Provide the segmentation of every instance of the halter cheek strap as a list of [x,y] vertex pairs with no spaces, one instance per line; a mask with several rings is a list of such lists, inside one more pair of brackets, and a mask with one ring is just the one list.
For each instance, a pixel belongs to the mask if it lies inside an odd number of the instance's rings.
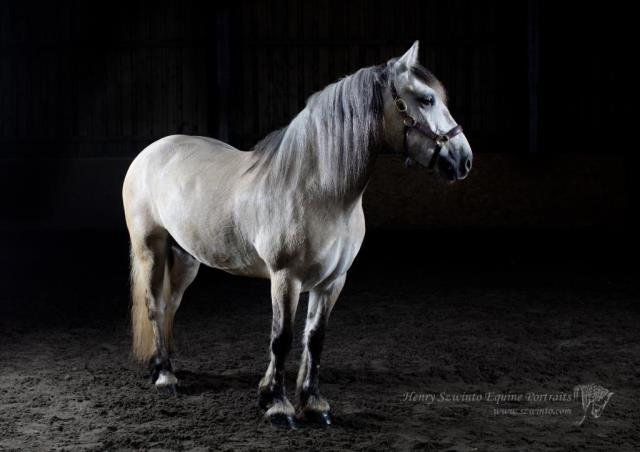
[[426,124],[418,121],[408,113],[408,107],[405,101],[399,95],[392,81],[390,87],[395,107],[402,117],[404,126],[403,141],[403,152],[405,156],[410,157],[407,145],[407,136],[410,129],[415,129],[435,142],[435,148],[427,166],[428,169],[433,169],[438,159],[443,146],[454,137],[462,132],[462,127],[458,124],[444,134],[439,134],[435,132]]

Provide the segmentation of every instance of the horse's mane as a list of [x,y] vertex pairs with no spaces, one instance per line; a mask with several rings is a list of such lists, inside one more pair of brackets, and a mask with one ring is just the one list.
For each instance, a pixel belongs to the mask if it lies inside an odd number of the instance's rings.
[[383,111],[383,94],[387,76],[384,65],[362,69],[326,87],[309,98],[304,109],[284,128],[274,131],[253,147],[252,151],[255,157],[248,171],[258,171],[270,188],[274,188],[280,184],[292,184],[302,182],[308,185],[315,184],[312,188],[339,194],[352,188],[369,163],[369,156],[372,148],[380,145],[381,122]]

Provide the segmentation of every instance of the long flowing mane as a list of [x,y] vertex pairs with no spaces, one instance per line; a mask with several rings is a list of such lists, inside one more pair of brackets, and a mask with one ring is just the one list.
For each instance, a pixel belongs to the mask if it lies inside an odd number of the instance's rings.
[[371,152],[380,145],[383,107],[383,91],[386,80],[386,71],[383,65],[362,69],[326,87],[309,98],[304,109],[295,117],[287,127],[272,132],[252,149],[255,158],[248,171],[258,171],[271,190],[282,184],[306,183],[310,188],[339,195],[359,184],[359,179],[369,163]]

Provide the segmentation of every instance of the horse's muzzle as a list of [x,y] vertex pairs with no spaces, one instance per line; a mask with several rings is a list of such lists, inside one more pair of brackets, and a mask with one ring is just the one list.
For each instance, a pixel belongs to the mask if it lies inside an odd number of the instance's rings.
[[450,154],[445,157],[440,157],[438,164],[438,169],[441,175],[446,179],[451,182],[464,179],[467,177],[472,167],[472,159],[471,155],[465,152],[461,156],[460,158],[456,158]]

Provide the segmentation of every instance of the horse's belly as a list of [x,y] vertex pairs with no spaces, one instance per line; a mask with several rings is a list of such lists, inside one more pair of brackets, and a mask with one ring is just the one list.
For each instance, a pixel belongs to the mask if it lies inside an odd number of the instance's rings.
[[200,262],[210,267],[222,270],[235,275],[269,278],[269,273],[266,264],[260,257],[251,244],[246,242],[233,228],[229,227],[215,228],[195,232],[189,236],[184,238],[184,245],[179,239],[175,240]]
[[228,252],[234,248],[228,246],[225,248],[218,248],[225,250],[222,252],[213,251],[204,255],[200,260],[204,264],[214,268],[222,270],[228,273],[236,275],[263,278],[269,278],[270,274],[266,263],[260,258],[256,252],[248,252],[244,250],[236,252],[238,253]]
[[[227,229],[226,233],[221,233],[217,229],[210,234],[195,240],[201,245],[195,252],[195,257],[204,264],[236,275],[265,278],[270,278],[269,266],[262,258],[252,243],[245,241],[237,229]],[[331,281],[347,272],[359,251],[363,236],[357,232],[330,238],[331,244],[316,250],[307,250],[304,261],[293,259],[291,270],[300,277],[303,291],[309,290],[324,282]]]

